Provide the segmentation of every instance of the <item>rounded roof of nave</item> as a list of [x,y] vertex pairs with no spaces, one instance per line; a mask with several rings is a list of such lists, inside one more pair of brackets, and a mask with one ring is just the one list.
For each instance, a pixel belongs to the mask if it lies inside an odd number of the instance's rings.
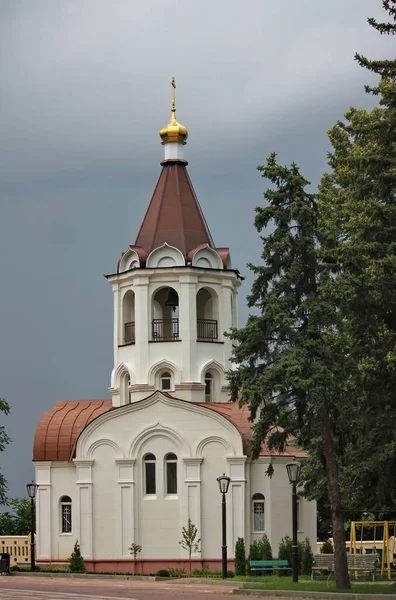
[[[83,400],[79,401],[57,401],[53,408],[42,415],[36,429],[33,448],[33,461],[71,461],[74,457],[77,440],[79,436],[88,424],[104,413],[119,410],[112,407],[112,400]],[[220,414],[232,423],[238,430],[241,435],[245,454],[249,454],[252,437],[252,424],[249,420],[249,409],[245,406],[239,407],[237,402],[227,403],[192,403]],[[296,458],[305,457],[306,453],[302,450],[291,447],[282,455]],[[278,455],[277,453],[271,452],[263,443],[260,456]],[[165,395],[169,397],[178,400],[169,394]],[[183,404],[188,401],[180,400]]]

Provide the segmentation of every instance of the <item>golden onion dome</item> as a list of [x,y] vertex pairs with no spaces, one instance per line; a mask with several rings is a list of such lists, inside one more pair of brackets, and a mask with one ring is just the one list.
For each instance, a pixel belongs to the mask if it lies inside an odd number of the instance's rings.
[[169,123],[164,127],[160,130],[159,134],[162,140],[162,143],[175,142],[185,144],[188,137],[188,131],[186,127],[179,123],[176,119],[175,96],[175,88],[176,90],[175,78],[173,77],[171,81],[172,91],[172,101],[171,118]]

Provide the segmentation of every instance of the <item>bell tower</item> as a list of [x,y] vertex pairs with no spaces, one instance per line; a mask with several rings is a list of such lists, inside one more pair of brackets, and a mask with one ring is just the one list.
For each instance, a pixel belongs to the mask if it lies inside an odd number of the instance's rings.
[[229,248],[216,248],[189,177],[183,152],[188,136],[188,130],[176,120],[175,79],[171,79],[172,102],[170,122],[159,131],[165,153],[161,172],[135,242],[119,258],[116,273],[106,276],[112,286],[114,298],[114,366],[111,377],[112,406],[119,406],[145,398],[158,389],[177,398],[195,402],[226,402],[230,399],[224,372],[230,369],[231,343],[223,334],[232,327],[237,327],[237,293],[240,282],[237,270],[232,269]]

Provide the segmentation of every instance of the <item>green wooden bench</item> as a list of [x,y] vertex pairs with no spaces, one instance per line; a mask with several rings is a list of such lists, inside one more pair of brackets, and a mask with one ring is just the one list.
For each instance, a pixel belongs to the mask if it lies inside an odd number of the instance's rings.
[[271,571],[274,569],[291,572],[291,568],[288,565],[288,560],[261,560],[259,561],[250,561],[249,565],[252,575],[255,575],[262,572]]
[[366,572],[371,574],[373,582],[375,580],[376,574],[377,558],[377,554],[348,554],[347,557],[348,567],[348,571],[357,573],[358,572]]

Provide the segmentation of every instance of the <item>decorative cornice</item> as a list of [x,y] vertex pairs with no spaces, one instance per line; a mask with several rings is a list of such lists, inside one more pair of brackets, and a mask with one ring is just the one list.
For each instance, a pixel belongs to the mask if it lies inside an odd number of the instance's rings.
[[187,390],[204,391],[206,386],[200,383],[182,383],[180,384],[175,384],[175,390]]

